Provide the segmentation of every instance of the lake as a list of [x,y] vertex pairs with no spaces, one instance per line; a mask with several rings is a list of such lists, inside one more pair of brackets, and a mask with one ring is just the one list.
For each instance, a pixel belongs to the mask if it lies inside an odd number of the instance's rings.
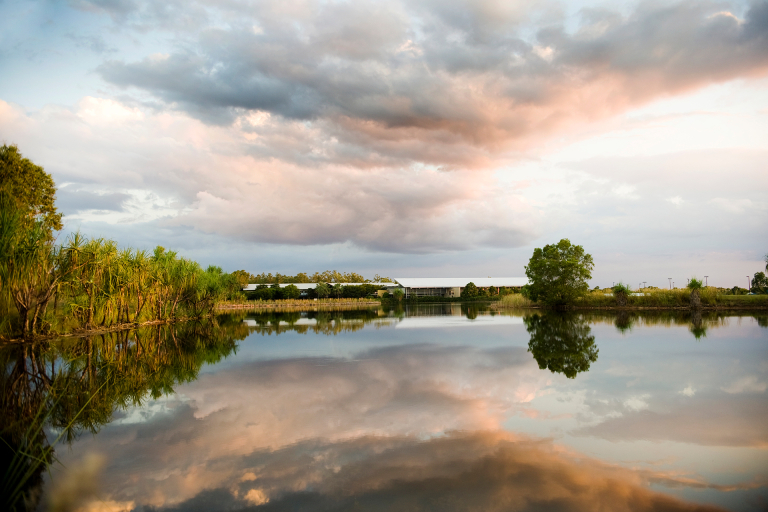
[[[3,427],[12,443],[26,442],[41,453],[60,436],[50,472],[38,472],[25,483],[28,493],[41,492],[40,510],[69,493],[97,496],[83,510],[293,510],[479,510],[574,510],[755,511],[768,509],[768,315],[761,313],[547,313],[528,311],[493,311],[478,305],[438,304],[391,310],[278,312],[224,315],[199,324],[149,327],[136,331],[3,348]],[[44,416],[45,437],[24,430]]]

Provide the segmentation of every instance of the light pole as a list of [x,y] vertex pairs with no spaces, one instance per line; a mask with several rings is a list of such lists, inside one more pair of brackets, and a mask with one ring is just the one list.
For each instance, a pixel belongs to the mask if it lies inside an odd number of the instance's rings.
[[648,282],[643,282],[643,288],[646,288],[646,283]]
[[748,291],[751,292],[751,286],[749,277],[747,274],[746,279],[747,277]]
[[668,277],[669,282],[669,286],[670,290],[672,289],[672,285],[671,278],[672,280],[671,276],[669,279]]
[[705,276],[705,287],[708,287],[708,276]]

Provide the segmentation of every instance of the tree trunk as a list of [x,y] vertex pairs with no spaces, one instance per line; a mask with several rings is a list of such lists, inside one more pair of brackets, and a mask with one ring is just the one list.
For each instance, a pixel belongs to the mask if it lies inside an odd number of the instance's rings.
[[701,301],[699,293],[699,290],[695,289],[691,291],[690,300],[690,307],[693,309],[697,309],[701,307]]

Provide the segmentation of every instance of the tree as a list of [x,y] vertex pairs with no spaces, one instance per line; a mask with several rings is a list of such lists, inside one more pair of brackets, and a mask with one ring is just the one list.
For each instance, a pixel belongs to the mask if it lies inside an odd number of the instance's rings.
[[768,278],[764,272],[756,272],[751,282],[751,288],[754,293],[764,293],[768,292]]
[[29,220],[36,219],[42,222],[42,226],[47,232],[47,237],[52,239],[52,232],[62,230],[62,214],[58,213],[54,204],[56,189],[53,179],[43,168],[33,163],[28,159],[23,157],[15,145],[2,145],[0,149],[0,189],[4,190],[15,200],[17,207],[23,214],[24,218]]
[[231,274],[236,281],[240,288],[243,288],[253,281],[255,282],[254,276],[244,270],[237,270],[231,273]]
[[319,298],[327,298],[330,293],[330,287],[326,284],[321,282],[317,284],[315,288],[315,292]]
[[627,305],[628,298],[631,293],[629,286],[621,282],[615,284],[612,288],[618,306],[623,307]]
[[569,378],[575,378],[578,373],[588,371],[591,364],[597,360],[599,351],[595,344],[595,340],[587,321],[580,317],[575,315],[556,313],[548,313],[541,316],[537,314],[523,318],[527,330],[530,334],[529,349],[541,369],[548,369],[552,372],[562,373]]
[[567,239],[562,239],[557,244],[547,245],[543,248],[536,248],[526,267],[526,274],[530,282],[525,290],[531,300],[538,301],[551,306],[560,306],[570,304],[587,292],[589,288],[587,281],[592,278],[591,273],[594,266],[592,256],[585,253],[582,246],[574,245]]
[[282,289],[284,299],[298,299],[300,296],[300,291],[297,286],[293,284],[289,284],[289,285]]
[[694,277],[692,277],[689,281],[687,288],[691,290],[690,301],[690,306],[696,308],[701,306],[700,291],[703,287],[703,281],[699,280]]
[[461,298],[473,298],[479,296],[479,291],[477,287],[473,282],[469,282],[461,291]]

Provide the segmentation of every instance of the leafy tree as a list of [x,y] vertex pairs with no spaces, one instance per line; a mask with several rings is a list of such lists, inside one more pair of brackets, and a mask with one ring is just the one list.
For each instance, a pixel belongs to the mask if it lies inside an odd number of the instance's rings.
[[29,220],[38,219],[47,233],[47,238],[52,239],[52,231],[58,231],[62,229],[62,214],[58,213],[54,204],[56,189],[55,184],[51,176],[41,167],[24,158],[15,145],[2,145],[0,149],[0,189],[5,190],[15,201],[24,218]]
[[282,289],[283,299],[298,299],[300,296],[300,290],[294,284],[290,284]]
[[479,296],[479,291],[477,287],[473,282],[469,282],[461,291],[461,298],[473,298]]
[[756,272],[751,282],[751,287],[753,292],[758,293],[764,293],[768,292],[768,278],[764,272]]
[[612,287],[612,291],[615,295],[616,301],[619,306],[626,306],[631,290],[628,285],[621,282],[619,282]]
[[317,284],[315,288],[315,292],[319,298],[325,298],[329,296],[331,291],[329,286],[326,284],[321,282]]
[[237,270],[231,273],[231,274],[241,289],[248,285],[248,284],[252,282],[257,282],[251,274],[244,270]]
[[594,266],[592,256],[585,253],[582,246],[574,245],[567,239],[562,239],[557,244],[547,245],[543,248],[536,248],[525,269],[530,282],[525,290],[531,300],[543,302],[548,305],[555,306],[567,305],[572,303],[587,292],[589,288],[587,281],[592,278],[591,273]]
[[577,315],[556,313],[547,313],[541,316],[536,314],[524,318],[526,329],[530,333],[529,350],[541,369],[548,369],[552,372],[562,373],[569,378],[575,378],[578,373],[588,371],[591,364],[597,360],[599,351],[595,345],[594,337],[587,321]]
[[395,300],[399,302],[403,299],[404,295],[403,289],[397,288],[393,291],[393,296]]
[[490,286],[488,289],[488,295],[493,296],[499,294],[499,292],[495,286]]

